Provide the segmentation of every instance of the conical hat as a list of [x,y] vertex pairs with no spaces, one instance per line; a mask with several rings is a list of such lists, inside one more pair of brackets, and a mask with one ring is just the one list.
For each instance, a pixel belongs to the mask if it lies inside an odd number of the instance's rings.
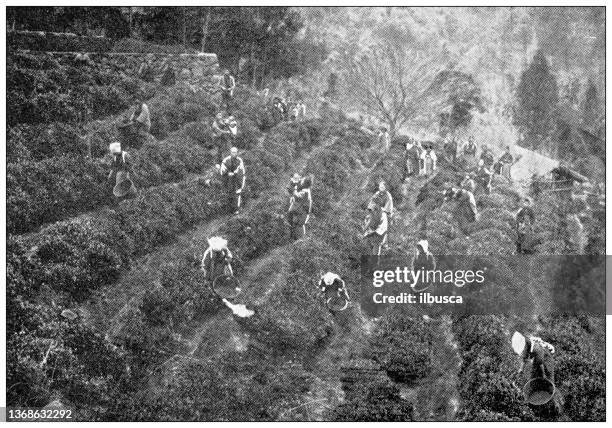
[[226,240],[221,237],[211,237],[208,241],[209,244],[212,250],[217,251],[219,251],[227,247],[227,240]]
[[120,142],[114,142],[109,145],[109,151],[114,154],[117,153],[121,153],[121,146]]
[[334,281],[335,279],[339,278],[337,274],[331,272],[327,272],[327,273],[323,275],[323,280],[326,285],[331,285]]
[[526,340],[524,336],[518,332],[514,332],[511,342],[512,346],[513,349],[516,354],[520,355],[524,352],[526,344]]

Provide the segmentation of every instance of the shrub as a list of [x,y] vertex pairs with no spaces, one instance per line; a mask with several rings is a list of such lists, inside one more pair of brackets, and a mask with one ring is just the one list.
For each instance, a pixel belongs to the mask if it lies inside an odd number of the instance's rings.
[[433,369],[431,360],[433,332],[430,326],[425,321],[409,316],[403,308],[386,313],[382,321],[378,326],[371,344],[372,357],[387,373],[389,377],[396,382],[409,383],[429,375]]
[[62,33],[31,31],[9,31],[7,34],[7,45],[13,50],[21,50],[42,51],[55,52],[59,51],[76,52],[102,52],[109,51],[112,46],[112,40],[103,37],[87,36],[78,36],[72,33]]
[[357,422],[365,421],[388,422],[400,422],[413,420],[414,407],[410,402],[401,398],[398,387],[385,378],[377,378],[366,383],[359,383],[353,386],[355,390],[351,397],[333,410],[330,415],[330,419],[334,421]]
[[506,235],[498,229],[484,229],[471,234],[466,251],[465,255],[492,255],[497,254],[501,255],[506,254],[513,254],[515,249],[514,242]]
[[294,349],[304,351],[310,348],[319,340],[327,336],[332,324],[331,314],[317,298],[317,289],[313,284],[312,276],[300,272],[291,275],[280,285],[273,288],[264,304],[256,308],[256,312],[254,316],[242,322],[245,328],[257,340],[276,350],[283,350]]
[[[51,285],[56,289],[65,291],[80,299],[91,290],[113,281],[120,270],[125,267],[133,257],[146,253],[171,238],[190,225],[209,219],[223,211],[226,196],[216,187],[208,187],[195,181],[176,184],[168,184],[144,190],[137,198],[121,202],[114,211],[104,212],[97,216],[84,216],[50,226],[27,238],[28,245],[39,247],[37,252],[41,257],[41,275],[37,278],[38,282]],[[185,151],[185,162],[202,162],[201,156],[195,155],[192,150],[201,150],[198,146],[181,148],[159,144],[159,151],[145,151],[153,156],[166,150],[174,155]],[[268,212],[255,217],[252,224],[263,222],[281,227],[279,220]],[[269,162],[269,152],[259,151],[260,163]],[[256,178],[260,171],[247,165],[251,175]],[[263,246],[272,244],[279,237],[273,237],[271,241],[256,243]],[[288,151],[294,152],[296,147],[288,147]],[[100,253],[100,257],[94,257],[94,253]]]
[[9,126],[25,123],[33,125],[60,122],[81,123],[85,120],[97,119],[118,113],[133,103],[136,95],[150,92],[153,86],[137,79],[101,70],[95,66],[75,67],[69,58],[63,57],[52,61],[45,55],[37,55],[13,53],[9,57],[9,66],[6,71],[9,85],[7,118]]
[[[51,222],[90,210],[112,201],[113,197],[111,193],[112,185],[106,181],[110,166],[108,158],[98,162],[91,159],[64,155],[36,162],[27,160],[7,165],[7,225],[10,233],[21,233],[29,231],[45,222]],[[185,140],[171,139],[167,142],[158,142],[148,143],[140,150],[136,152],[129,151],[132,156],[133,180],[139,189],[147,188],[171,181],[178,181],[186,178],[188,174],[202,173],[212,162],[212,157],[205,148]]]
[[460,319],[453,323],[453,328],[463,354],[463,359],[459,375],[459,390],[464,406],[460,415],[461,419],[467,421],[479,419],[486,412],[496,414],[502,418],[529,420],[533,418],[530,409],[523,403],[521,391],[513,386],[511,380],[512,367],[516,364],[513,355],[509,349],[509,339],[506,335],[503,321],[500,317],[492,315],[485,316],[472,316]]
[[[15,127],[9,128],[7,134],[7,150],[10,149],[14,154],[9,157],[9,162],[19,161],[24,159],[17,152],[27,150],[27,158],[34,160],[39,160],[64,154],[80,157],[86,156],[88,152],[87,144],[79,138],[79,129],[72,125],[60,122],[54,122],[48,125],[36,125],[32,126],[21,124]],[[22,147],[21,150],[17,147]]]

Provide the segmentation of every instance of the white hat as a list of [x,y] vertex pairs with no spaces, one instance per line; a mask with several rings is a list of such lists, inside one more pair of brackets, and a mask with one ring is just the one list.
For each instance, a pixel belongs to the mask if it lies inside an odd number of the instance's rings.
[[526,340],[524,336],[518,332],[515,331],[512,337],[511,343],[513,349],[516,354],[521,355],[522,355],[525,349],[526,344]]
[[109,145],[109,149],[111,153],[121,153],[121,146],[120,142],[114,142]]
[[227,240],[221,237],[211,237],[208,241],[210,248],[215,251],[219,251],[226,248],[227,246]]
[[330,272],[325,273],[322,278],[324,282],[326,285],[330,285],[338,278],[339,278],[337,274]]
[[426,240],[420,240],[417,244],[417,245],[421,246],[424,252],[427,253],[428,251],[428,241]]

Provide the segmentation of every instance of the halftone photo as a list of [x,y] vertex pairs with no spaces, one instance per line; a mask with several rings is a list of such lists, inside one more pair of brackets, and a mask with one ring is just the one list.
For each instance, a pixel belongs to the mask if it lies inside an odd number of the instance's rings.
[[590,6],[401,6],[199,5],[23,5],[2,6],[5,82],[4,207],[5,325],[0,420],[28,422],[600,422],[606,421],[606,14],[603,1]]

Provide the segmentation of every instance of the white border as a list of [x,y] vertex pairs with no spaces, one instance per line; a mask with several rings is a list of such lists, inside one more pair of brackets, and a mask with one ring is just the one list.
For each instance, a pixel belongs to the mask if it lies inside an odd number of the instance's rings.
[[[218,0],[185,2],[149,1],[145,2],[108,0],[103,2],[65,0],[57,2],[43,1],[20,2],[13,0],[7,0],[0,8],[0,51],[4,52],[0,72],[0,89],[3,95],[0,104],[0,112],[4,112],[0,120],[3,129],[0,145],[1,172],[0,187],[4,190],[5,194],[0,203],[1,208],[0,217],[1,236],[0,251],[0,275],[2,287],[0,294],[0,380],[0,407],[6,407],[6,294],[6,229],[6,170],[6,51],[6,6],[128,6],[133,5],[148,6],[282,6],[416,6],[536,6],[606,6],[606,1],[587,1],[583,2],[559,0],[541,0],[536,2],[492,0],[484,1],[459,1],[443,0],[431,1],[413,0],[409,2],[360,0],[327,2],[323,1],[289,1],[267,0],[260,2],[249,0],[216,1]],[[607,333],[612,324],[612,315],[606,315],[606,380],[606,403],[610,404],[611,395],[609,386],[611,377],[612,357],[611,353],[612,335]],[[606,214],[606,250],[612,242],[610,235],[612,213],[610,209]],[[612,186],[612,175],[606,158],[606,190]],[[560,427],[570,424],[561,422],[544,422],[537,425],[543,427]],[[606,46],[610,46],[611,38],[606,18]],[[432,422],[410,422],[411,427],[426,426]],[[478,426],[489,425],[498,425],[503,423],[470,422]],[[606,111],[609,112],[610,100],[606,84]],[[274,425],[280,427],[298,424],[289,422],[278,422]],[[609,407],[606,408],[606,416],[608,421],[612,420]],[[316,422],[300,422],[300,426],[310,426]],[[360,423],[360,426],[372,426],[375,422]],[[93,422],[81,422],[76,425],[93,425]],[[573,428],[588,423],[572,423]],[[606,83],[611,74],[606,68]],[[606,126],[606,141],[611,137]],[[156,422],[144,422],[140,425],[152,425]],[[30,426],[36,423],[23,423],[19,426]],[[512,423],[525,427],[526,422]],[[461,422],[442,422],[441,424],[456,424]],[[206,426],[224,424],[212,422]],[[185,425],[189,423],[172,423],[172,425]],[[339,425],[341,423],[323,422],[327,424]],[[608,62],[608,50],[606,50],[606,66]],[[240,424],[253,424],[256,422],[246,422]]]

